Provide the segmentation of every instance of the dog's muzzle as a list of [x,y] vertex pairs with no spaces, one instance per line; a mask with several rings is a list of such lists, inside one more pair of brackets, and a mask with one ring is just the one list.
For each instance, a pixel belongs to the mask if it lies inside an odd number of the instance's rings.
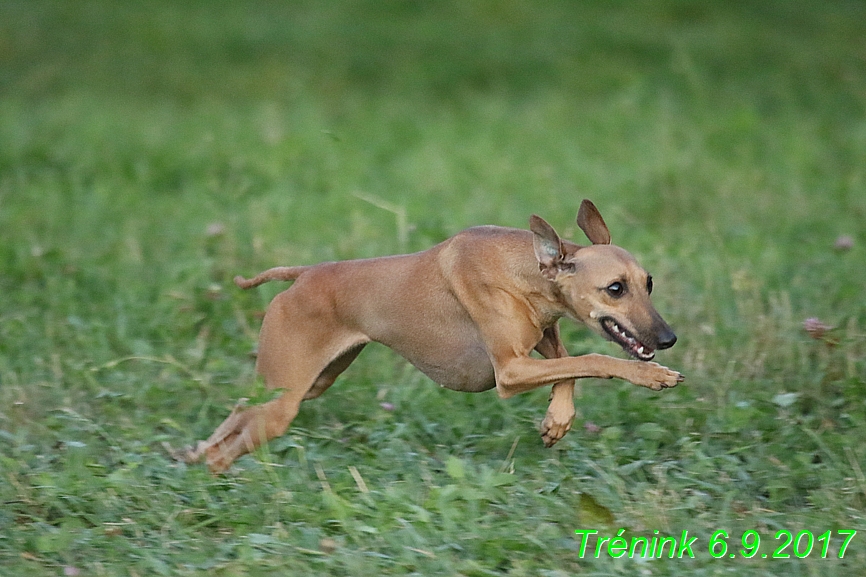
[[[650,345],[640,341],[637,337],[621,326],[612,317],[605,317],[599,320],[602,327],[611,340],[621,346],[630,356],[643,361],[649,361],[653,359],[655,355],[655,349]],[[664,349],[672,347],[677,339],[675,334],[667,328],[659,337],[656,345],[658,349]]]

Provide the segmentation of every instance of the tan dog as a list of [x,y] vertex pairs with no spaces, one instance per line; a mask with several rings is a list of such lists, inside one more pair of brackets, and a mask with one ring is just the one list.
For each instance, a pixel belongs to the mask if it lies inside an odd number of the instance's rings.
[[[187,453],[187,460],[196,461],[205,455],[211,471],[223,471],[238,457],[283,434],[297,414],[302,401],[320,396],[372,340],[390,347],[441,386],[460,391],[479,392],[495,388],[501,398],[553,384],[549,408],[540,430],[545,444],[550,447],[567,433],[574,418],[573,391],[575,378],[618,378],[656,390],[677,385],[683,376],[651,361],[655,350],[672,347],[677,338],[651,304],[652,279],[626,250],[610,244],[610,234],[595,205],[584,199],[576,221],[594,245],[585,248],[560,239],[552,227],[537,215],[530,218],[531,231],[491,226],[472,227],[422,253],[271,269],[250,280],[234,279],[241,288],[251,288],[271,280],[296,281],[292,287],[274,297],[261,327],[257,368],[268,388],[284,389],[281,396],[262,405],[234,410],[209,438]],[[636,360],[624,360],[598,354],[570,357],[560,340],[557,321],[565,315],[617,343]],[[536,349],[545,359],[529,356]]]

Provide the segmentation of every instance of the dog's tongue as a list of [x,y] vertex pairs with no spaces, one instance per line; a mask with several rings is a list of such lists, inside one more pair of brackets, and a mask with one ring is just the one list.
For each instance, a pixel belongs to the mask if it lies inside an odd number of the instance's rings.
[[640,343],[639,342],[634,351],[636,356],[642,360],[651,360],[654,356],[654,350]]

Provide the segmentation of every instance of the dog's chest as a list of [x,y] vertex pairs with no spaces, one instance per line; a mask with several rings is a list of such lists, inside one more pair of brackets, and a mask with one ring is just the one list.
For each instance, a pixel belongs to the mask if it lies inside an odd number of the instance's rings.
[[414,366],[434,381],[443,387],[462,392],[482,392],[495,387],[495,377],[494,370],[486,351],[479,343],[468,347],[453,351],[447,358],[440,355],[434,358],[424,356],[412,358],[404,355]]
[[444,387],[454,390],[468,392],[479,392],[489,390],[495,386],[494,370],[487,352],[480,339],[464,331],[444,332],[438,335],[436,331],[419,331],[410,335],[404,333],[403,338],[382,342],[402,356],[432,380]]

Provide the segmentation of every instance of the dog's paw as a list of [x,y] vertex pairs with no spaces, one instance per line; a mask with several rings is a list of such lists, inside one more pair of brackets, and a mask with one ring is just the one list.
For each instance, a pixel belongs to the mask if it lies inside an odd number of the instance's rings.
[[562,414],[549,410],[541,424],[540,431],[544,445],[549,448],[555,444],[571,429],[573,421],[575,417],[575,412],[573,407],[570,412],[566,411]]
[[640,378],[635,383],[649,388],[654,391],[658,391],[665,388],[673,388],[685,379],[679,372],[670,369],[654,362],[641,362],[642,368]]
[[204,455],[198,450],[202,443],[201,441],[195,446],[186,446],[179,449],[175,449],[167,442],[162,442],[162,447],[170,457],[176,461],[190,464],[195,463],[201,460]]
[[230,467],[234,460],[231,456],[226,455],[224,450],[220,447],[210,447],[205,451],[206,459],[206,463],[209,470],[212,474],[218,474],[226,472]]
[[205,461],[208,468],[211,473],[216,474],[224,472],[231,466],[233,459],[225,454],[224,450],[225,446],[220,444],[214,445],[204,441],[200,441],[194,446],[189,446],[179,450],[172,450],[170,453],[173,458],[181,462],[188,464],[193,464]]

